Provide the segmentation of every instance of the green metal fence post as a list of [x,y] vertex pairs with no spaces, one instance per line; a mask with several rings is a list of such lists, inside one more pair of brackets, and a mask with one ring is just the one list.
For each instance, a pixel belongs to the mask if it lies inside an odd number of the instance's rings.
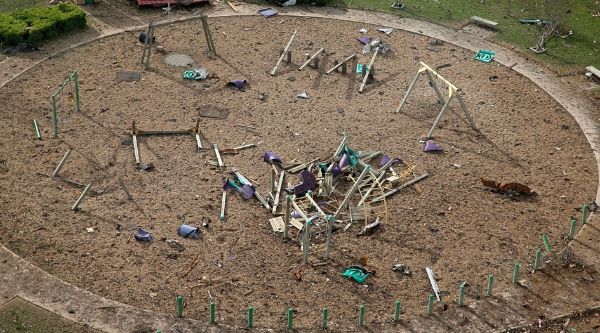
[[217,321],[215,320],[216,314],[216,304],[213,302],[211,302],[209,308],[209,323],[211,324],[213,324]]
[[251,305],[248,309],[247,326],[249,328],[253,328],[254,324],[254,309]]
[[398,299],[395,303],[394,320],[394,321],[398,321],[400,320],[401,308],[401,303]]
[[293,309],[291,308],[289,308],[287,312],[287,328],[288,330],[292,330],[293,328]]
[[322,327],[323,329],[327,329],[328,327],[328,308],[326,307],[322,309]]
[[55,138],[58,134],[58,119],[57,110],[56,93],[51,96],[52,107],[53,117],[53,126],[54,136]]
[[487,284],[486,293],[488,297],[490,297],[494,294],[493,293],[494,275],[490,274],[489,274],[487,278]]
[[71,76],[74,82],[74,91],[76,106],[76,111],[79,112],[80,112],[80,102],[79,91],[78,74],[76,70],[74,70],[72,75]]
[[365,326],[365,307],[364,305],[360,305],[359,308],[359,326]]
[[582,225],[585,225],[587,222],[588,212],[589,208],[588,204],[584,204],[582,207]]
[[178,317],[182,318],[183,316],[183,311],[184,307],[183,296],[179,295],[177,297],[177,306],[178,304],[177,311]]

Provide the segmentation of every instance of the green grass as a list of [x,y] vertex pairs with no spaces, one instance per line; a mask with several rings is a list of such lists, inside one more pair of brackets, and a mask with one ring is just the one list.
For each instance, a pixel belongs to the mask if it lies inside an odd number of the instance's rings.
[[0,13],[3,13],[13,11],[20,9],[36,7],[44,7],[49,5],[49,1],[45,0],[0,0]]
[[469,22],[470,16],[480,16],[498,22],[500,30],[496,36],[498,40],[517,46],[522,52],[529,54],[534,58],[550,64],[568,68],[585,66],[589,65],[600,66],[600,17],[592,17],[600,8],[600,3],[596,0],[561,0],[565,3],[564,10],[570,10],[565,19],[565,29],[574,31],[572,35],[565,39],[555,38],[547,44],[547,54],[535,55],[528,50],[536,42],[536,26],[522,25],[517,18],[542,18],[535,14],[532,5],[533,0],[485,0],[484,5],[478,0],[404,0],[405,9],[399,10],[389,8],[393,0],[331,0],[332,5],[391,13],[403,16],[421,19],[442,24],[453,27],[459,27]]

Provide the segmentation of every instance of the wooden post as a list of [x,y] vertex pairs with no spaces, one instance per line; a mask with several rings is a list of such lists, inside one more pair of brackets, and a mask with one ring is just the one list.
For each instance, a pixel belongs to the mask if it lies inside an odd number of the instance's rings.
[[319,67],[319,59],[318,57],[313,60],[313,65],[315,69],[318,69]]
[[477,130],[475,123],[467,109],[466,105],[462,98],[458,90],[457,92],[455,92],[457,98],[460,104],[462,109],[466,116],[470,124],[473,129]]
[[134,155],[136,162],[136,164],[140,164],[140,157],[137,140],[137,137],[134,133],[132,136],[132,141],[134,149]]
[[57,177],[64,164],[70,155],[71,154],[71,150],[69,148],[57,166],[52,174],[52,177]]
[[213,148],[215,155],[217,159],[218,166],[220,171],[222,172],[223,166],[223,162],[221,158],[217,144],[213,144]]
[[[293,34],[288,43],[284,49],[284,52],[281,53],[280,57],[277,62],[275,66],[270,73],[272,77],[275,73],[281,62],[286,55],[286,54],[294,39],[297,33],[297,30],[294,30]],[[291,52],[290,54],[288,57],[292,58],[291,57]]]
[[84,188],[84,189],[75,203],[72,208],[73,211],[77,211],[78,210],[80,205],[83,201],[89,190],[91,186],[91,183]]
[[353,59],[356,55],[357,54],[353,54],[348,57],[340,62],[337,61],[337,59],[334,63],[334,66],[325,73],[328,74],[329,74],[340,67],[341,65],[342,69],[342,73],[345,74],[346,74],[346,64],[349,60]]
[[34,131],[37,139],[41,140],[42,138],[41,132],[40,128],[36,119],[34,119],[33,122]]
[[197,143],[198,150],[202,150],[203,148],[201,140],[199,127],[200,119],[197,119],[197,121],[195,129],[194,129],[196,141]]
[[226,190],[223,190],[222,194],[222,198],[220,214],[220,220],[224,220],[225,218],[226,203],[227,199],[227,194]]
[[286,206],[285,210],[284,227],[284,239],[286,239],[288,238],[288,234],[290,219],[290,209],[291,195],[286,195]]
[[205,35],[205,36],[207,43],[208,48],[211,53],[216,56],[217,54],[214,44],[211,32],[210,31],[206,15],[201,15],[200,17]]
[[298,70],[302,70],[303,69],[308,65],[309,65],[311,61],[324,51],[324,48],[321,48],[316,52],[303,64],[298,68]]
[[341,67],[342,74],[347,74],[347,64],[348,63],[344,62]]
[[287,51],[287,64],[291,64],[292,62],[292,51]]
[[364,76],[363,81],[360,88],[359,89],[359,93],[362,93],[368,79],[370,72],[375,60],[377,55],[379,51],[379,47],[378,46],[375,50],[370,62],[366,70],[366,72]]

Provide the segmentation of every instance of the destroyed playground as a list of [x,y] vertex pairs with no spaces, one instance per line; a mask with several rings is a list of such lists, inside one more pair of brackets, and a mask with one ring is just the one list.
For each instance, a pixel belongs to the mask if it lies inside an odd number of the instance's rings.
[[[551,278],[578,280],[592,273],[572,259],[565,247],[572,237],[569,222],[576,218],[578,229],[593,210],[598,176],[593,153],[577,123],[558,102],[524,76],[493,61],[491,52],[474,57],[473,52],[422,35],[355,22],[319,18],[197,17],[181,22],[154,22],[146,29],[107,37],[55,56],[0,89],[2,101],[2,217],[0,242],[23,258],[60,279],[98,295],[144,309],[236,327],[284,328],[291,316],[296,330],[353,331],[359,326],[390,330],[417,317],[440,313],[458,322],[468,320],[460,306],[489,297],[503,300],[479,304],[476,311],[511,326],[514,317],[497,310],[507,302],[532,315],[543,302],[521,290],[535,284],[537,292],[551,298],[563,288]],[[588,304],[578,298],[591,291],[576,286],[570,298],[561,297],[561,312],[575,311]],[[475,325],[467,331],[484,331]]]

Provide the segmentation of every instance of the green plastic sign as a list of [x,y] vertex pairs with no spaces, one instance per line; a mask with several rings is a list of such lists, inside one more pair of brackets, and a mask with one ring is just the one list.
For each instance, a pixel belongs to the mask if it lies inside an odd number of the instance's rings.
[[475,56],[475,58],[473,59],[487,63],[491,62],[495,56],[495,52],[491,50],[479,50]]

